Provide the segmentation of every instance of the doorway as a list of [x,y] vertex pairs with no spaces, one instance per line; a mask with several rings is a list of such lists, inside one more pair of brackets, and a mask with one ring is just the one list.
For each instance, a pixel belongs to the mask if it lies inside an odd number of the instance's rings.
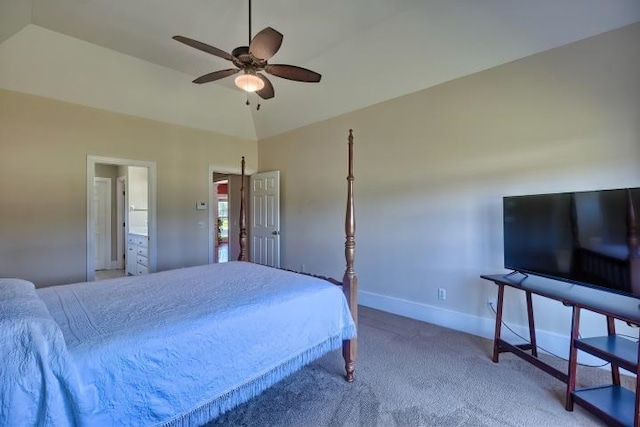
[[229,179],[228,175],[214,174],[213,212],[214,218],[214,263],[229,262],[229,196],[228,192],[229,184]]
[[[157,260],[156,245],[156,163],[152,162],[93,156],[87,156],[87,235],[86,280],[90,281],[123,276],[131,273],[127,270],[127,242],[131,232],[139,232],[144,229],[148,246],[148,271],[156,271]],[[135,206],[130,203],[130,185],[132,181],[129,176],[139,175],[142,171],[145,177],[144,185],[132,193],[131,197],[137,197]],[[109,187],[108,202],[97,202],[97,188]],[[103,182],[107,184],[95,184]]]
[[[237,168],[224,166],[209,165],[207,179],[209,190],[209,231],[208,235],[209,245],[209,263],[215,263],[223,259],[224,253],[218,253],[218,249],[226,250],[226,261],[236,260],[240,254],[239,236],[240,230],[239,217],[241,196],[240,191],[242,185],[240,164]],[[221,245],[218,245],[218,219],[219,215],[223,216],[225,206],[227,220],[225,224],[223,219],[222,227]],[[248,175],[254,172],[245,170],[245,191],[248,196]],[[226,194],[218,194],[218,190],[225,192],[221,184],[226,181]]]

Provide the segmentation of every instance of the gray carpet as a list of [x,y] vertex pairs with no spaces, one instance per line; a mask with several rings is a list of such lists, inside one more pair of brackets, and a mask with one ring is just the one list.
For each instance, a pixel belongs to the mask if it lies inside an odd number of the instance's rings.
[[[339,351],[332,353],[282,381],[252,400],[221,416],[206,427],[229,426],[385,426],[603,426],[602,422],[577,405],[572,413],[564,410],[564,384],[511,354],[502,354],[498,365],[491,361],[492,341],[363,307],[360,313],[359,338],[359,354],[356,366],[356,382],[349,384],[343,380],[343,362]],[[578,387],[610,383],[610,374],[603,369],[580,367],[578,371]],[[549,362],[564,370],[567,363],[550,356],[542,356]]]

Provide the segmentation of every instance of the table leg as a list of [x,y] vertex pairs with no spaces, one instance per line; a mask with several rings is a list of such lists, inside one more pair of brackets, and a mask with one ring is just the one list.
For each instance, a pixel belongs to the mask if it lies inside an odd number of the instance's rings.
[[499,342],[501,333],[502,317],[503,304],[504,294],[504,285],[497,282],[498,288],[498,294],[496,312],[496,320],[494,338],[493,356],[492,361],[496,364],[499,360],[500,347]]
[[572,306],[572,321],[570,341],[570,349],[568,365],[568,371],[569,369],[568,377],[565,400],[565,408],[568,412],[573,410],[574,403],[572,394],[575,388],[577,369],[577,347],[575,346],[575,342],[578,338],[579,334],[580,312],[580,308],[576,306]]
[[530,341],[532,347],[531,352],[534,357],[538,357],[534,320],[534,314],[532,304],[532,295],[530,291],[526,291],[526,297],[528,318]]
[[[635,413],[633,423],[633,427],[640,427],[640,381],[636,380],[635,393]],[[640,378],[640,352],[639,350],[636,366],[636,379]]]

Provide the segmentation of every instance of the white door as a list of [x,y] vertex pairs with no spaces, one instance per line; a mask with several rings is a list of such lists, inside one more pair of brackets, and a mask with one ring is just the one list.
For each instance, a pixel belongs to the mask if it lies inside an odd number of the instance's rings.
[[280,268],[280,242],[279,171],[257,173],[251,176],[251,219],[250,223],[251,229],[251,261],[257,263]]
[[117,268],[121,269],[125,268],[126,241],[127,231],[127,208],[128,205],[126,201],[126,176],[117,177],[116,200],[117,206],[116,210],[117,214],[117,219],[116,223],[117,229],[116,235],[117,243]]
[[96,177],[94,180],[93,217],[94,221],[95,245],[95,270],[109,269],[111,262],[111,178]]

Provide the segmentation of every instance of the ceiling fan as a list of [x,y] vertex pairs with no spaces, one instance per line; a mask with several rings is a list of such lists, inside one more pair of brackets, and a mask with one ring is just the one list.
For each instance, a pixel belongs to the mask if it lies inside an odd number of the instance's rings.
[[267,77],[261,73],[263,71],[271,75],[294,81],[305,82],[320,82],[321,75],[313,71],[297,66],[282,64],[269,64],[268,60],[277,53],[282,43],[283,35],[271,27],[266,28],[257,33],[255,37],[251,38],[251,0],[249,0],[249,46],[241,46],[234,49],[231,54],[217,48],[193,39],[178,35],[174,36],[173,39],[192,47],[227,60],[237,67],[212,72],[196,78],[193,82],[199,84],[211,82],[242,72],[235,80],[235,85],[247,92],[254,92],[263,99],[273,98],[275,94],[273,86]]

